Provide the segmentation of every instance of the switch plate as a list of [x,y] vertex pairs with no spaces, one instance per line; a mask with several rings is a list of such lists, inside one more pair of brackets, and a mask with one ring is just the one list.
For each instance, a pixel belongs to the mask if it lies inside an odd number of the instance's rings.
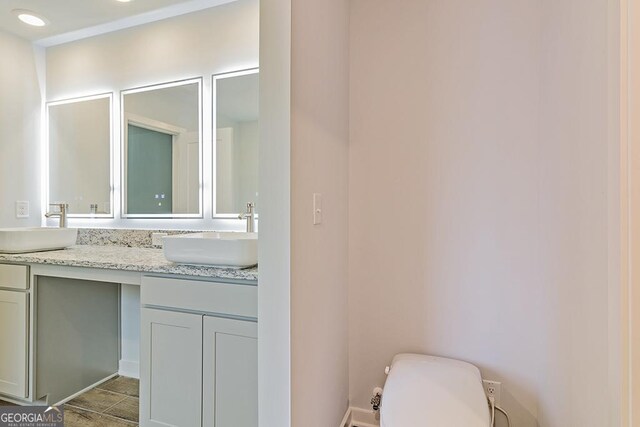
[[163,243],[162,241],[162,237],[167,236],[167,233],[152,233],[152,245],[154,246],[158,246],[162,247]]
[[314,193],[313,196],[313,223],[314,225],[318,225],[322,223],[322,194],[320,193]]
[[29,218],[30,214],[29,201],[16,201],[16,218]]

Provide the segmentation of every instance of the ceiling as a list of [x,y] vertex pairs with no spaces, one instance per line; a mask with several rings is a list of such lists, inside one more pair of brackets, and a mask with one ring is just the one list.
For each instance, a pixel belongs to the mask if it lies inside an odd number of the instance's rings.
[[[0,29],[31,41],[42,41],[44,46],[56,44],[56,40],[63,42],[112,31],[187,13],[229,2],[230,0],[133,0],[128,3],[124,3],[113,0],[2,0],[0,4]],[[50,24],[44,27],[34,27],[21,23],[11,11],[15,9],[26,9],[46,18]],[[71,38],[61,36],[74,34]]]

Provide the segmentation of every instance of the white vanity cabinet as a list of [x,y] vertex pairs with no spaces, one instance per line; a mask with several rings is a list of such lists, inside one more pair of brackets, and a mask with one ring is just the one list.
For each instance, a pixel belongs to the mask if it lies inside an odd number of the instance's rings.
[[141,398],[140,403],[141,425],[152,426],[201,426],[202,343],[202,315],[175,312],[157,309],[143,308],[141,315],[142,332],[141,337],[141,369],[140,376]]
[[140,426],[217,427],[257,427],[257,288],[255,284],[228,283],[145,276],[142,280],[141,296],[142,312],[141,323]]
[[257,322],[204,316],[203,329],[203,427],[258,427],[258,371],[257,348]]
[[27,398],[28,388],[28,357],[29,295],[27,291],[29,283],[28,266],[0,264],[0,393],[19,398]]

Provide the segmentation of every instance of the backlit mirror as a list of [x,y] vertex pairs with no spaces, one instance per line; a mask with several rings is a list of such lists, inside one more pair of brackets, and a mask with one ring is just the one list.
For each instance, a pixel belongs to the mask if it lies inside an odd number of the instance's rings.
[[69,216],[82,217],[112,217],[112,181],[111,116],[112,94],[101,95],[47,103],[48,143],[48,203],[67,203]]
[[202,195],[201,97],[202,79],[183,81],[129,90],[122,92],[123,186],[123,217],[201,217]]
[[250,70],[213,76],[213,80],[216,142],[214,151],[215,157],[214,180],[215,184],[214,207],[214,216],[223,217],[237,217],[238,213],[245,212],[247,203],[252,202],[256,204],[256,211],[259,211],[258,190],[258,154],[259,132],[258,128],[259,110],[259,77],[257,68]]

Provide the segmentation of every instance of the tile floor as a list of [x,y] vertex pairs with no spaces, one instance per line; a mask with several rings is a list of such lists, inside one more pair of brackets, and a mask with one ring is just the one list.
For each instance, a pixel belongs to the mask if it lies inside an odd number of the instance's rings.
[[134,427],[138,425],[139,392],[139,383],[137,379],[122,377],[116,377],[69,401],[65,405],[65,427]]
[[[138,427],[139,389],[139,383],[137,379],[122,377],[115,377],[100,385],[69,401],[64,405],[65,427]],[[0,401],[0,406],[13,405],[7,402]]]

